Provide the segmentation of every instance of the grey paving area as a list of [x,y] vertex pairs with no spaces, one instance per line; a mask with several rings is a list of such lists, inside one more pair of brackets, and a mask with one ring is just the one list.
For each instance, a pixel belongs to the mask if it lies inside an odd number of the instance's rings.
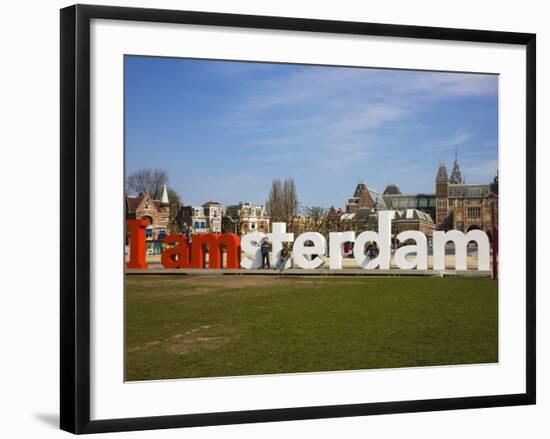
[[375,269],[367,270],[359,268],[346,268],[339,270],[321,269],[306,269],[292,268],[284,270],[282,273],[272,269],[167,269],[157,265],[152,265],[147,269],[127,269],[125,273],[133,275],[248,275],[275,276],[279,275],[288,276],[382,276],[390,277],[395,276],[432,276],[439,277],[450,276],[473,277],[491,277],[491,271],[465,270],[446,270],[442,271],[428,270],[413,270],[391,269],[387,270]]

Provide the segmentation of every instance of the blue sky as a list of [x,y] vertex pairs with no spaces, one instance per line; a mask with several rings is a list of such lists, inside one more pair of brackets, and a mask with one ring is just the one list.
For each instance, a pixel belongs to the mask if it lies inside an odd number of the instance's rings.
[[497,171],[498,143],[498,77],[494,75],[470,74],[198,60],[127,56],[125,60],[126,136],[126,174],[141,168],[163,168],[168,172],[171,186],[179,192],[185,204],[202,204],[211,199],[227,205],[245,201],[264,204],[273,178],[295,177],[301,206],[343,207],[360,179],[381,192],[389,182],[397,183],[403,193],[434,192],[434,181],[439,163],[444,160],[450,173],[456,145],[462,172],[468,183],[490,182]]

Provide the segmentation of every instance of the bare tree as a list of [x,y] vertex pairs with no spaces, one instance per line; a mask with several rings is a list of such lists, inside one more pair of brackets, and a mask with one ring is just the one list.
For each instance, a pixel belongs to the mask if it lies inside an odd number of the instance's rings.
[[164,184],[167,184],[168,180],[168,176],[165,170],[159,169],[140,169],[127,177],[126,182],[126,190],[129,192],[148,194],[153,198],[157,199],[161,196]]
[[175,233],[179,232],[182,228],[182,224],[180,224],[180,217],[179,213],[183,203],[180,196],[177,191],[176,191],[170,187],[167,187],[167,192],[169,201],[170,211],[169,221],[171,232]]
[[283,186],[284,212],[286,217],[291,220],[295,217],[298,211],[298,206],[299,206],[295,182],[293,178],[288,178],[284,181]]
[[272,181],[272,185],[266,203],[266,209],[267,213],[270,217],[272,222],[285,221],[284,204],[284,198],[283,185],[280,179],[276,179]]
[[279,179],[273,180],[266,204],[266,210],[271,219],[272,222],[286,222],[291,224],[298,211],[299,204],[297,194],[295,183],[293,178],[288,178],[283,182]]
[[328,211],[326,208],[318,206],[313,206],[309,207],[305,207],[304,212],[308,220],[308,224],[312,231],[321,231],[325,224],[327,216]]

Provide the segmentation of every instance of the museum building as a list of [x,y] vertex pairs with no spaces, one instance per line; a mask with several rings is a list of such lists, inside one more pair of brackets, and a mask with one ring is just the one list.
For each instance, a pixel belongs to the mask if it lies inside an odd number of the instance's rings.
[[467,183],[463,177],[456,155],[450,177],[444,162],[439,165],[435,181],[435,193],[403,194],[396,183],[389,183],[382,194],[361,182],[356,186],[353,196],[347,200],[345,211],[337,215],[343,230],[370,230],[377,225],[377,211],[384,210],[396,211],[393,222],[396,234],[404,230],[418,230],[430,236],[434,230],[459,230],[465,232],[475,229],[484,230],[491,238],[493,227],[498,225],[498,173],[492,183]]

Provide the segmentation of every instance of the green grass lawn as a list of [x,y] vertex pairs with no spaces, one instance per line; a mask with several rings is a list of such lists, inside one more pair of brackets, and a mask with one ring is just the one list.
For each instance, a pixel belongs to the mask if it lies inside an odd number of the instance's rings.
[[498,304],[497,283],[489,279],[459,278],[282,277],[238,276],[137,276],[127,275],[126,280],[126,380],[140,380],[321,371],[482,363],[498,362]]

